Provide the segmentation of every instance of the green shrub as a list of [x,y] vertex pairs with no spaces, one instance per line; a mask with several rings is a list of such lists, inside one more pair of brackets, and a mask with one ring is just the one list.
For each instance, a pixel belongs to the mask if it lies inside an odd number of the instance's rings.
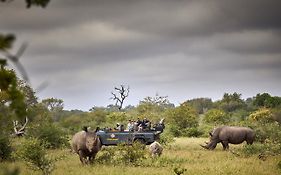
[[241,150],[242,154],[248,156],[250,156],[256,154],[261,154],[269,150],[269,146],[265,144],[255,144],[251,145],[244,145],[242,149]]
[[103,164],[122,165],[140,165],[141,161],[144,159],[145,159],[146,152],[143,148],[143,144],[139,143],[135,143],[132,145],[121,144],[115,147],[107,147],[101,151],[100,152],[95,160],[99,163]]
[[202,137],[209,137],[210,136],[209,133],[210,131],[211,133],[216,126],[207,124],[203,124],[199,126],[198,129],[201,133],[202,132],[201,138]]
[[12,152],[12,149],[9,138],[3,134],[0,133],[0,163],[3,160],[5,160],[9,159]]
[[54,166],[53,161],[47,158],[45,149],[44,148],[41,144],[41,142],[37,139],[26,139],[20,144],[18,148],[14,154],[14,157],[17,159],[23,160],[27,165],[33,169],[43,171],[41,172],[45,175],[51,174],[52,170],[53,172]]
[[225,124],[229,122],[230,118],[223,110],[216,109],[212,109],[206,112],[204,117],[203,120],[205,123],[220,124]]
[[185,170],[186,171],[188,170],[185,168],[175,167],[173,170],[176,175],[179,175],[184,174]]
[[174,125],[172,125],[170,129],[172,134],[176,137],[198,137],[203,135],[204,134],[200,129],[199,131],[198,127],[182,128],[178,127]]
[[60,148],[64,146],[68,146],[69,144],[68,140],[67,135],[61,128],[55,125],[50,123],[51,124],[45,124],[34,127],[31,132],[31,136],[37,138],[43,142],[45,147],[48,148],[54,149],[55,148]]
[[163,133],[160,134],[160,136],[159,143],[165,146],[169,145],[170,143],[174,142],[174,137],[171,131],[169,130],[171,129],[166,127]]
[[203,135],[203,132],[201,131],[196,127],[191,127],[193,128],[187,128],[183,130],[183,136],[192,137],[198,137]]
[[273,113],[271,109],[265,108],[262,108],[258,109],[258,110],[254,112],[249,115],[249,119],[250,121],[254,121],[258,122],[262,124],[271,123],[269,122],[274,122],[273,115]]

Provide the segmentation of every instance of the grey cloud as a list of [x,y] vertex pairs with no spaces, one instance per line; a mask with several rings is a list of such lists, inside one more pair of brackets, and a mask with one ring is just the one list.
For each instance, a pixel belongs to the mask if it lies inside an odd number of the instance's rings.
[[16,34],[18,39],[16,47],[23,41],[29,42],[29,47],[21,59],[29,74],[35,86],[44,81],[51,82],[46,90],[39,93],[41,98],[50,97],[64,98],[67,108],[78,108],[86,110],[95,105],[108,105],[111,88],[120,84],[129,84],[132,90],[128,103],[134,104],[147,95],[153,95],[157,92],[170,97],[172,102],[180,103],[188,98],[205,96],[215,98],[221,97],[224,92],[238,91],[247,97],[263,91],[271,92],[280,95],[281,43],[281,23],[278,19],[281,14],[280,8],[281,1],[275,0],[251,0],[247,1],[237,0],[207,0],[177,0],[173,1],[167,0],[144,1],[134,0],[85,0],[81,1],[73,0],[52,0],[46,9],[35,8],[25,9],[22,1],[14,1],[8,4],[0,4],[0,30],[5,33],[12,32]]

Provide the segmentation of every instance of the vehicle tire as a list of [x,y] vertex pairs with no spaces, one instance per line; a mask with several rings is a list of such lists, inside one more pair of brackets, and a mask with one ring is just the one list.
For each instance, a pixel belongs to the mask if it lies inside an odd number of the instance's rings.
[[146,144],[144,139],[135,139],[133,143],[134,145],[136,143],[142,145],[142,148],[145,149]]

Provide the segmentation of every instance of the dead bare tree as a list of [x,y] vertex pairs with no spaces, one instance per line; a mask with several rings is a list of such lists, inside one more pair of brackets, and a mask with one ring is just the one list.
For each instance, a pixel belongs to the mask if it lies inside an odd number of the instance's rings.
[[117,93],[112,92],[110,93],[114,96],[110,99],[117,101],[115,103],[116,106],[118,106],[118,109],[121,110],[125,99],[128,97],[129,93],[129,85],[126,89],[124,85],[120,85],[120,88],[114,87],[115,91],[117,91]]
[[25,129],[28,122],[28,118],[26,117],[25,119],[25,123],[21,126],[19,126],[19,122],[17,120],[13,120],[14,127],[14,131],[16,136],[23,136],[25,133]]

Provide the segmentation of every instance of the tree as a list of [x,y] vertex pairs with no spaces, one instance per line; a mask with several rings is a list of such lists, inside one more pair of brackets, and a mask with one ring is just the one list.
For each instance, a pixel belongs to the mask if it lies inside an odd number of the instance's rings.
[[125,99],[128,97],[129,93],[129,87],[125,88],[125,86],[124,85],[120,85],[120,88],[115,87],[114,89],[116,89],[114,90],[118,92],[116,93],[112,92],[110,93],[114,96],[111,99],[115,101],[116,101],[115,106],[118,106],[118,109],[121,110]]
[[245,108],[246,106],[245,102],[241,99],[241,95],[243,94],[239,94],[235,92],[232,94],[224,93],[222,100],[217,102],[219,107],[220,108],[226,112],[232,112],[239,109]]
[[212,109],[208,111],[207,111],[205,115],[204,116],[203,121],[207,123],[218,124],[225,124],[229,121],[229,117],[227,115],[223,110],[217,109]]
[[270,94],[266,93],[261,93],[263,94],[258,94],[254,97],[254,101],[253,104],[258,107],[262,107],[273,108],[277,107],[281,105],[281,97],[277,97],[277,96],[272,97]]
[[209,98],[194,98],[196,99],[189,100],[184,103],[186,103],[190,104],[199,114],[201,114],[205,113],[208,109],[212,108],[213,104],[212,100]]
[[64,107],[63,100],[61,99],[52,98],[48,98],[43,100],[42,99],[42,104],[52,113],[54,121],[58,121],[60,117],[61,112],[62,112]]
[[136,109],[138,113],[138,116],[142,118],[146,117],[150,119],[151,120],[157,121],[162,118],[164,117],[164,112],[168,109],[174,108],[174,104],[170,103],[168,99],[168,96],[161,96],[158,94],[156,94],[155,97],[151,97],[149,96],[144,98],[144,100],[140,101],[138,107],[137,105]]
[[24,94],[20,90],[17,83],[17,78],[15,72],[11,70],[9,70],[5,68],[5,64],[2,64],[0,70],[0,112],[1,110],[0,117],[0,122],[1,128],[6,128],[7,124],[8,123],[12,123],[12,118],[19,120],[23,119],[26,117],[27,111],[27,107],[25,103],[25,99]]
[[199,124],[199,119],[198,114],[191,106],[186,103],[184,103],[179,106],[173,109],[168,110],[167,115],[167,123],[171,124],[170,125],[171,131],[172,132],[174,136],[178,137],[179,136],[196,136],[200,135],[197,129],[197,128]]

